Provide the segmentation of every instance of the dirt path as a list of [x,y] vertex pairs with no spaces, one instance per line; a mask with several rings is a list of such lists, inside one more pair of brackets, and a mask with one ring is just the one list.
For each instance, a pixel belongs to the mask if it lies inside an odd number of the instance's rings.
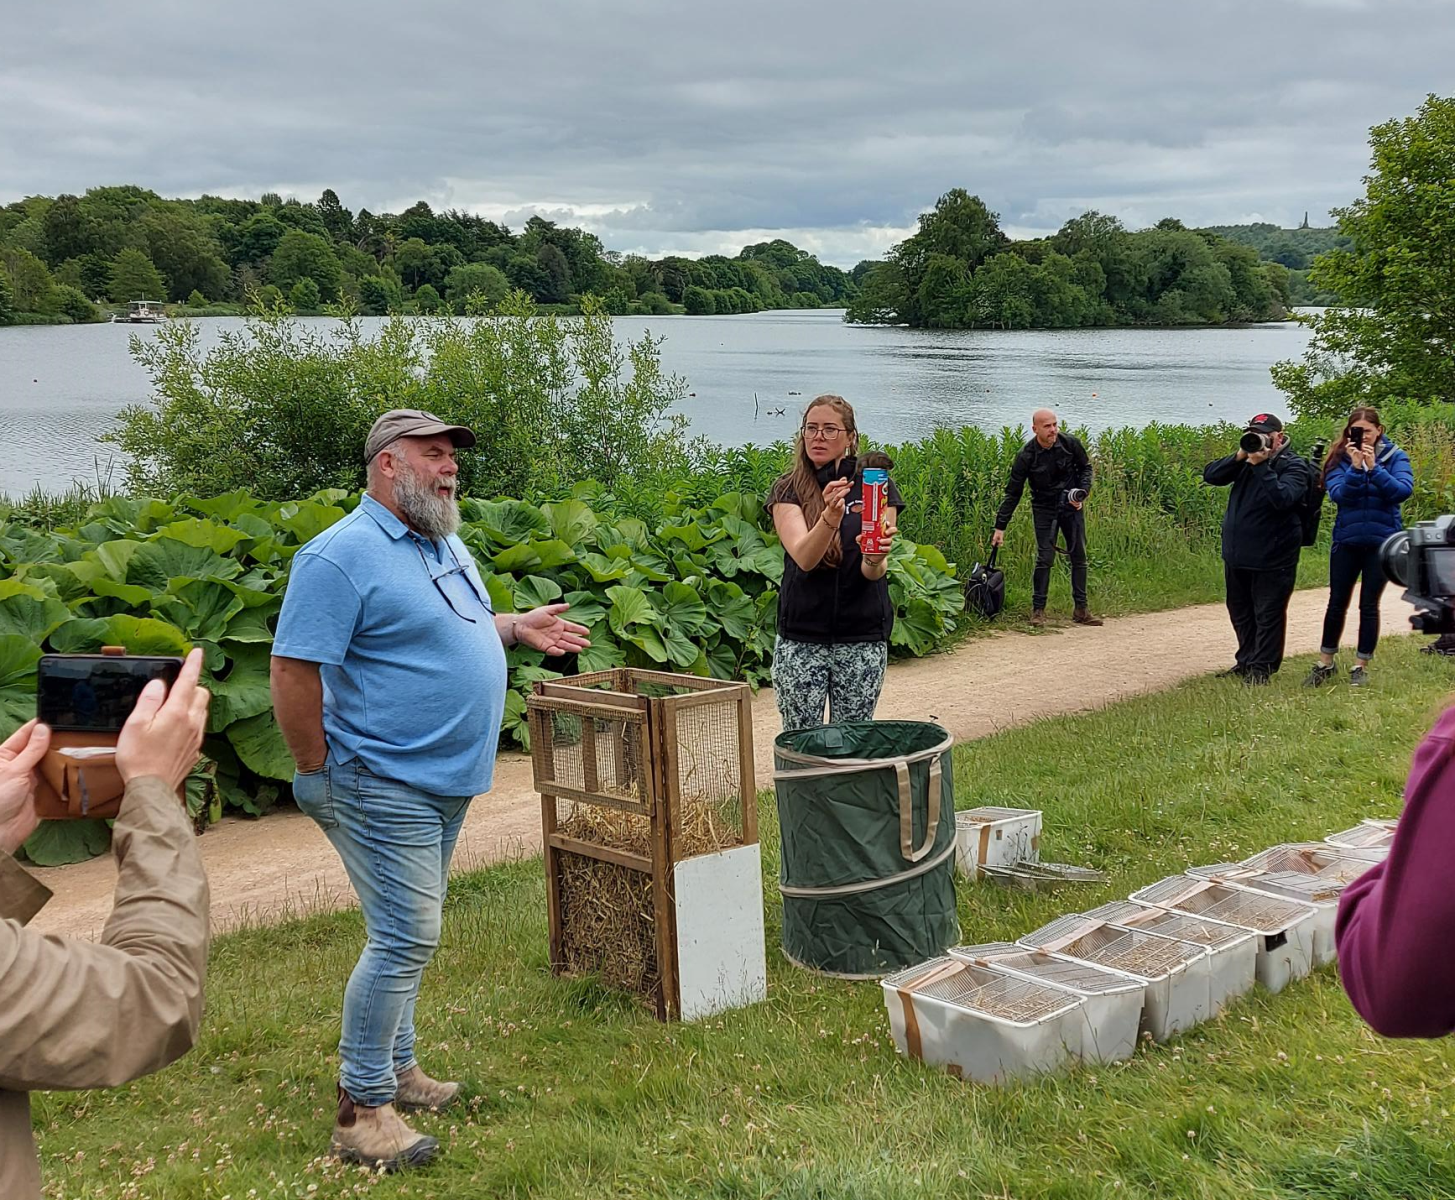
[[[1034,636],[1012,632],[970,642],[951,653],[892,666],[877,714],[882,719],[935,720],[963,741],[1040,718],[1102,707],[1134,694],[1168,688],[1185,679],[1230,665],[1235,644],[1223,606],[1209,605],[1111,620],[1100,630],[1073,626]],[[355,901],[338,859],[314,823],[294,811],[255,821],[228,818],[207,832],[200,842],[211,883],[214,926],[219,930],[350,905]],[[472,804],[455,857],[456,871],[539,852],[540,811],[527,756],[508,753],[498,761],[493,792]],[[72,866],[34,871],[56,894],[32,925],[47,932],[96,936],[109,913],[116,872],[110,857]],[[1326,591],[1296,592],[1290,607],[1288,647],[1293,654],[1317,648]],[[772,692],[764,689],[754,702],[754,734],[759,788],[771,778],[771,746],[780,726]],[[1385,636],[1407,632],[1409,609],[1390,588],[1384,597]]]

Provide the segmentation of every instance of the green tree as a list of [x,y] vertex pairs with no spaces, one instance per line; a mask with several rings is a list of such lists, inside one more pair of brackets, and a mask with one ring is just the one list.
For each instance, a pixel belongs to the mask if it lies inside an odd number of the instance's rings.
[[80,199],[73,195],[59,195],[48,208],[42,220],[47,260],[53,268],[70,258],[78,258],[97,249],[95,223],[87,213]]
[[301,313],[314,312],[321,306],[321,296],[319,286],[311,277],[304,277],[294,283],[288,292],[289,304],[294,310]]
[[903,320],[902,314],[906,306],[907,294],[903,273],[896,261],[860,263],[864,270],[860,272],[858,293],[848,304],[845,319],[850,322],[877,323],[893,323]]
[[206,307],[208,300],[198,291],[195,290],[187,296],[186,303],[189,307],[196,308]]
[[162,300],[167,296],[167,285],[151,259],[142,251],[129,247],[120,252],[112,266],[108,292],[110,299],[119,304],[143,299]]
[[1455,258],[1449,249],[1455,244],[1455,100],[1431,94],[1415,116],[1388,121],[1371,130],[1371,172],[1365,177],[1366,195],[1336,213],[1340,233],[1352,240],[1352,247],[1322,254],[1311,271],[1313,285],[1338,294],[1347,305],[1306,319],[1313,333],[1303,361],[1280,363],[1273,376],[1299,414],[1342,417],[1354,406],[1402,401],[1424,405],[1455,400]]
[[370,315],[385,315],[400,308],[402,304],[402,291],[394,280],[384,278],[378,275],[368,275],[359,279],[358,286],[360,303],[365,314]]
[[430,284],[426,283],[416,289],[413,297],[416,309],[419,313],[427,315],[440,312],[446,305],[437,290]]
[[234,264],[242,262],[259,263],[271,256],[289,229],[269,212],[260,212],[248,218],[237,230],[234,249]]
[[717,305],[712,292],[699,286],[694,285],[688,287],[684,294],[684,304],[688,315],[714,315],[717,311]]
[[196,217],[181,211],[152,210],[137,223],[136,229],[145,241],[148,255],[168,282],[168,300],[181,301],[194,289],[213,299],[221,298],[225,293],[229,279],[228,267],[221,257],[221,248],[212,234]]
[[342,205],[338,196],[334,190],[330,188],[324,190],[315,206],[324,225],[335,242],[351,244],[354,236],[354,224],[352,215],[349,210]]
[[53,279],[44,262],[32,252],[18,247],[0,246],[0,264],[8,273],[16,309],[21,312],[40,312],[45,299],[53,287]]
[[504,273],[497,268],[484,263],[469,263],[453,268],[445,279],[445,298],[456,313],[465,314],[467,299],[477,293],[486,307],[493,308],[510,294],[511,286]]
[[99,313],[95,305],[77,287],[61,284],[54,287],[44,300],[42,311],[49,313],[68,317],[77,324],[98,320]]
[[0,265],[0,326],[12,324],[14,320],[16,310],[7,271]]
[[907,311],[902,315],[913,325],[925,324],[924,315],[918,309],[919,288],[932,258],[937,255],[959,259],[971,273],[975,271],[984,260],[1004,247],[1008,240],[999,228],[997,215],[991,212],[979,197],[971,195],[962,188],[955,188],[940,197],[932,211],[921,215],[917,232],[896,248],[892,255],[903,273],[907,291]]
[[569,300],[572,283],[572,275],[569,263],[563,251],[554,244],[546,243],[541,245],[537,253],[537,261],[544,275],[546,285],[536,298],[545,303],[563,304]]
[[317,286],[322,299],[329,302],[337,300],[342,268],[326,237],[291,228],[279,241],[272,255],[269,267],[269,281],[281,289],[289,289],[300,280],[311,279]]

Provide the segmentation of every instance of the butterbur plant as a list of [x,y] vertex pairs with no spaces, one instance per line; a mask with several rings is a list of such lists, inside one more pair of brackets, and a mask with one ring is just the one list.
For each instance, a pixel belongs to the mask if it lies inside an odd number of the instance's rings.
[[[273,718],[269,682],[271,644],[292,558],[301,546],[355,508],[359,494],[334,488],[286,502],[265,500],[240,489],[218,496],[183,495],[173,500],[114,497],[91,507],[77,524],[48,530],[13,520],[0,531],[0,737],[34,715],[36,662],[44,652],[89,652],[119,644],[133,653],[180,654],[201,646],[212,700],[202,769],[188,786],[189,810],[201,826],[227,810],[261,815],[284,793],[295,768]],[[566,498],[537,505],[512,499],[463,499],[461,537],[474,555],[496,611],[518,611],[564,599],[593,641],[574,664],[581,672],[630,665],[761,683],[769,679],[783,551],[756,494],[728,493],[701,507],[675,503],[646,521],[614,507],[602,485],[587,482]],[[897,613],[892,644],[899,653],[926,654],[952,633],[963,602],[951,567],[937,550],[900,538],[890,556],[890,590]],[[503,738],[528,746],[525,699],[534,683],[560,673],[539,652],[512,647]],[[85,858],[106,848],[104,824],[48,822],[27,847],[35,861],[51,864]]]

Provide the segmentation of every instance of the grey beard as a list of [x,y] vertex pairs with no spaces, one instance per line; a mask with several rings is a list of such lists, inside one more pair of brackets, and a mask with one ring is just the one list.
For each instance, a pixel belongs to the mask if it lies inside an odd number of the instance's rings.
[[460,526],[460,516],[457,502],[453,496],[443,498],[433,493],[413,470],[401,461],[395,477],[395,500],[406,520],[416,531],[433,540],[445,538],[455,533]]

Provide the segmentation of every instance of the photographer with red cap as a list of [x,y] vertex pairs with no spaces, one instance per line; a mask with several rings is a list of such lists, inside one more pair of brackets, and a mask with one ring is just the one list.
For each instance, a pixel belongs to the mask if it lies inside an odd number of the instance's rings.
[[1234,666],[1221,675],[1241,677],[1248,685],[1266,684],[1281,665],[1284,652],[1288,604],[1293,591],[1302,539],[1302,509],[1315,476],[1314,468],[1290,449],[1280,418],[1266,413],[1254,416],[1244,430],[1237,453],[1207,464],[1203,473],[1205,484],[1232,487],[1222,526],[1222,553],[1225,567],[1226,605],[1239,643]]

